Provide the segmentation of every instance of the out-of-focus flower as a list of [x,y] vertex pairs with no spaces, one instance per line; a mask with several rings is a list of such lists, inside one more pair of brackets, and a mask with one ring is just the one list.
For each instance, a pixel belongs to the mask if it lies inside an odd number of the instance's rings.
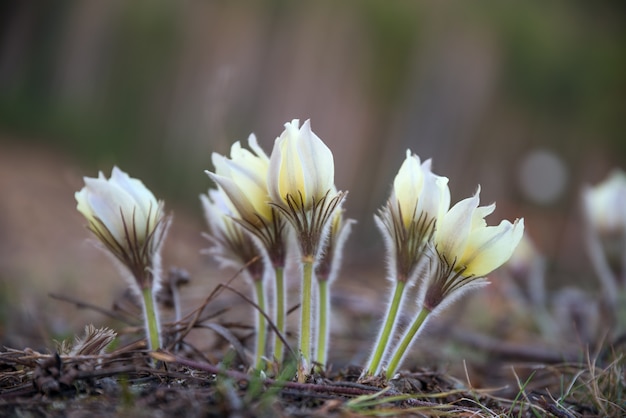
[[620,170],[614,170],[606,180],[593,187],[586,187],[583,191],[583,201],[585,214],[591,226],[597,230],[600,235],[622,234],[626,232],[626,174]]
[[507,284],[510,296],[520,301],[530,302],[534,309],[546,310],[545,271],[545,258],[540,254],[535,245],[527,234],[524,234],[508,261],[504,264],[505,276],[505,288]]
[[237,215],[236,209],[227,196],[217,189],[212,189],[200,196],[206,220],[209,227],[209,233],[205,236],[214,244],[206,252],[214,257],[224,267],[241,268],[257,257],[258,261],[251,264],[247,268],[252,280],[261,280],[263,276],[262,255],[252,239],[234,219]]
[[442,219],[435,233],[435,242],[436,250],[439,256],[439,267],[433,278],[428,284],[428,288],[424,302],[425,309],[433,310],[451,294],[463,287],[467,288],[482,284],[479,280],[506,262],[511,256],[523,236],[524,226],[524,219],[517,219],[512,223],[504,219],[498,226],[487,226],[484,218],[495,210],[495,203],[488,206],[479,206],[480,188],[474,196],[463,200],[454,205]]
[[332,152],[311,129],[309,120],[305,121],[301,128],[299,128],[299,120],[295,119],[291,122],[285,124],[285,129],[281,135],[276,141],[270,159],[270,165],[268,179],[268,190],[273,202],[284,207],[294,205],[299,209],[305,211],[311,209],[315,202],[321,201],[334,186],[334,161]]
[[78,211],[84,215],[88,222],[88,227],[109,250],[125,265],[131,270],[141,289],[151,285],[151,275],[146,274],[146,269],[151,268],[153,259],[159,250],[166,232],[168,222],[164,215],[162,202],[158,202],[152,192],[139,180],[133,178],[115,166],[108,180],[101,171],[98,178],[84,177],[85,185],[80,191],[75,193]]
[[[620,292],[626,293],[626,175],[623,171],[615,169],[606,180],[593,187],[588,186],[583,189],[582,196],[583,211],[585,218],[585,242],[595,271],[602,285],[603,296],[609,308],[606,312],[616,317],[620,302]],[[618,318],[614,318],[609,321],[613,322]]]

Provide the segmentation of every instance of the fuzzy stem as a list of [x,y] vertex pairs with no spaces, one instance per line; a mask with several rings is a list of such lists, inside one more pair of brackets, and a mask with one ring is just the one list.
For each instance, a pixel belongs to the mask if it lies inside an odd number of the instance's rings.
[[413,322],[410,327],[405,333],[400,342],[394,351],[386,371],[386,377],[388,378],[393,377],[399,366],[408,348],[429,315],[431,311],[423,307]]
[[320,365],[316,366],[321,369],[325,366],[327,360],[328,342],[328,336],[329,332],[328,323],[328,314],[330,309],[329,300],[329,284],[327,280],[320,280],[318,283],[318,307],[317,330],[317,341],[316,362]]
[[[276,305],[275,310],[275,324],[281,335],[285,335],[285,319],[286,321],[285,296],[284,271],[283,267],[275,267],[275,289],[276,293],[275,302]],[[274,360],[280,365],[283,360],[284,345],[281,339],[277,336],[275,337],[274,352]]]
[[403,281],[396,281],[395,289],[387,312],[382,330],[379,335],[373,352],[370,359],[365,376],[372,376],[378,372],[385,353],[389,344],[389,340],[392,333],[395,328],[397,315],[402,299],[406,283]]
[[298,381],[304,381],[308,372],[311,356],[311,314],[312,284],[313,261],[308,258],[303,258],[303,276],[302,281],[301,304],[300,339],[300,344],[299,348],[302,359],[302,365],[304,366],[304,370],[299,370]]
[[[264,365],[263,358],[266,343],[267,333],[267,326],[265,318],[260,312],[256,312],[256,331],[255,354],[255,370],[262,370]],[[266,300],[263,280],[255,280],[254,283],[256,303],[261,311],[266,312]]]
[[157,313],[156,313],[154,296],[151,287],[145,287],[142,291],[142,305],[144,313],[145,324],[149,350],[152,351],[158,350],[161,346],[160,335],[160,326]]

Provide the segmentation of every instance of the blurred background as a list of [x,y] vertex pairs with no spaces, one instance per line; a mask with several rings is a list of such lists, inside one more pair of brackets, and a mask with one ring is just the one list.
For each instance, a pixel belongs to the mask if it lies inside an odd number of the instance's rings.
[[192,276],[187,311],[231,273],[217,272],[214,262],[198,252],[207,245],[200,235],[204,227],[198,196],[213,185],[202,170],[211,169],[211,152],[228,153],[230,145],[254,132],[268,153],[286,121],[311,119],[312,128],[334,152],[337,188],[348,191],[347,214],[358,221],[347,247],[343,273],[337,286],[350,296],[357,290],[382,313],[385,303],[379,290],[385,287],[383,244],[371,216],[384,202],[408,147],[424,159],[433,158],[434,172],[449,177],[453,203],[472,194],[480,183],[482,203],[499,203],[490,223],[525,216],[528,233],[549,262],[548,287],[572,283],[594,288],[580,236],[579,194],[582,185],[600,182],[613,167],[626,167],[626,31],[624,2],[540,2],[288,1],[66,1],[44,2],[26,0],[3,2],[0,14],[0,343],[13,346],[49,344],[49,339],[71,335],[89,322],[103,323],[103,316],[48,298],[50,292],[108,307],[126,288],[108,259],[85,241],[89,236],[72,194],[82,187],[82,176],[95,177],[100,169],[108,175],[114,164],[145,182],[176,216],[166,247],[166,264],[186,268]]

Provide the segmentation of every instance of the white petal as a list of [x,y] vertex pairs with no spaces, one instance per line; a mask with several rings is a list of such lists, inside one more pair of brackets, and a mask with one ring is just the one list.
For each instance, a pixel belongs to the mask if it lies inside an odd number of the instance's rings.
[[447,261],[453,262],[455,258],[461,257],[470,233],[472,229],[472,218],[479,202],[478,194],[460,201],[456,204],[445,214],[437,228],[435,238],[438,251],[451,258]]
[[153,194],[140,180],[132,178],[126,173],[121,170],[117,167],[113,167],[112,175],[109,181],[110,183],[114,183],[128,193],[134,199],[134,206],[136,206],[136,217],[144,224],[150,214],[150,219],[152,225],[161,216],[158,212],[159,206],[157,200]]
[[474,275],[478,277],[485,276],[506,262],[511,256],[514,250],[517,246],[523,235],[524,225],[523,218],[512,224],[508,221],[504,220],[498,226],[479,228],[472,233],[468,241],[465,253],[463,257],[460,261],[460,265],[467,265],[467,270],[463,273],[466,275]]

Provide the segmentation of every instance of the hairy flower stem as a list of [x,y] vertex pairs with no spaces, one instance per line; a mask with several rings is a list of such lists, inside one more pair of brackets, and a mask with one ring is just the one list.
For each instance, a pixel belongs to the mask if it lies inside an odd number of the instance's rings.
[[315,369],[320,372],[325,365],[327,360],[328,342],[328,335],[329,331],[328,326],[329,300],[328,294],[329,284],[327,280],[320,280],[318,283],[318,306],[317,329],[317,340],[316,361],[318,364]]
[[148,339],[148,347],[150,351],[154,351],[160,349],[160,327],[158,317],[156,311],[156,306],[154,296],[151,287],[145,287],[142,291],[142,304],[145,322],[147,341]]
[[[284,336],[285,334],[285,323],[286,319],[285,298],[284,267],[275,267],[275,287],[276,295],[275,299],[276,303],[274,322],[280,334]],[[274,360],[280,365],[283,360],[284,345],[282,339],[277,336],[275,337],[274,352]]]
[[[263,355],[264,355],[267,335],[267,326],[265,318],[260,312],[256,312],[256,316],[257,320],[256,329],[255,358],[255,370],[263,370],[264,366]],[[255,280],[254,283],[256,303],[261,311],[266,312],[266,300],[263,280]]]
[[301,366],[298,371],[298,380],[304,382],[309,372],[308,370],[311,358],[311,311],[312,289],[312,284],[313,262],[312,257],[305,257],[303,260],[303,276],[302,281],[301,304],[300,339],[300,343],[299,350],[302,357],[301,362]]
[[406,351],[413,341],[418,332],[431,312],[431,311],[423,307],[413,322],[410,327],[405,333],[400,342],[394,351],[386,371],[386,379],[393,377],[405,355]]
[[380,366],[388,346],[391,334],[395,328],[397,315],[402,299],[405,287],[406,287],[406,282],[402,281],[396,281],[395,289],[387,312],[382,330],[378,337],[374,350],[371,356],[370,361],[365,374],[367,376],[372,376],[379,372]]

